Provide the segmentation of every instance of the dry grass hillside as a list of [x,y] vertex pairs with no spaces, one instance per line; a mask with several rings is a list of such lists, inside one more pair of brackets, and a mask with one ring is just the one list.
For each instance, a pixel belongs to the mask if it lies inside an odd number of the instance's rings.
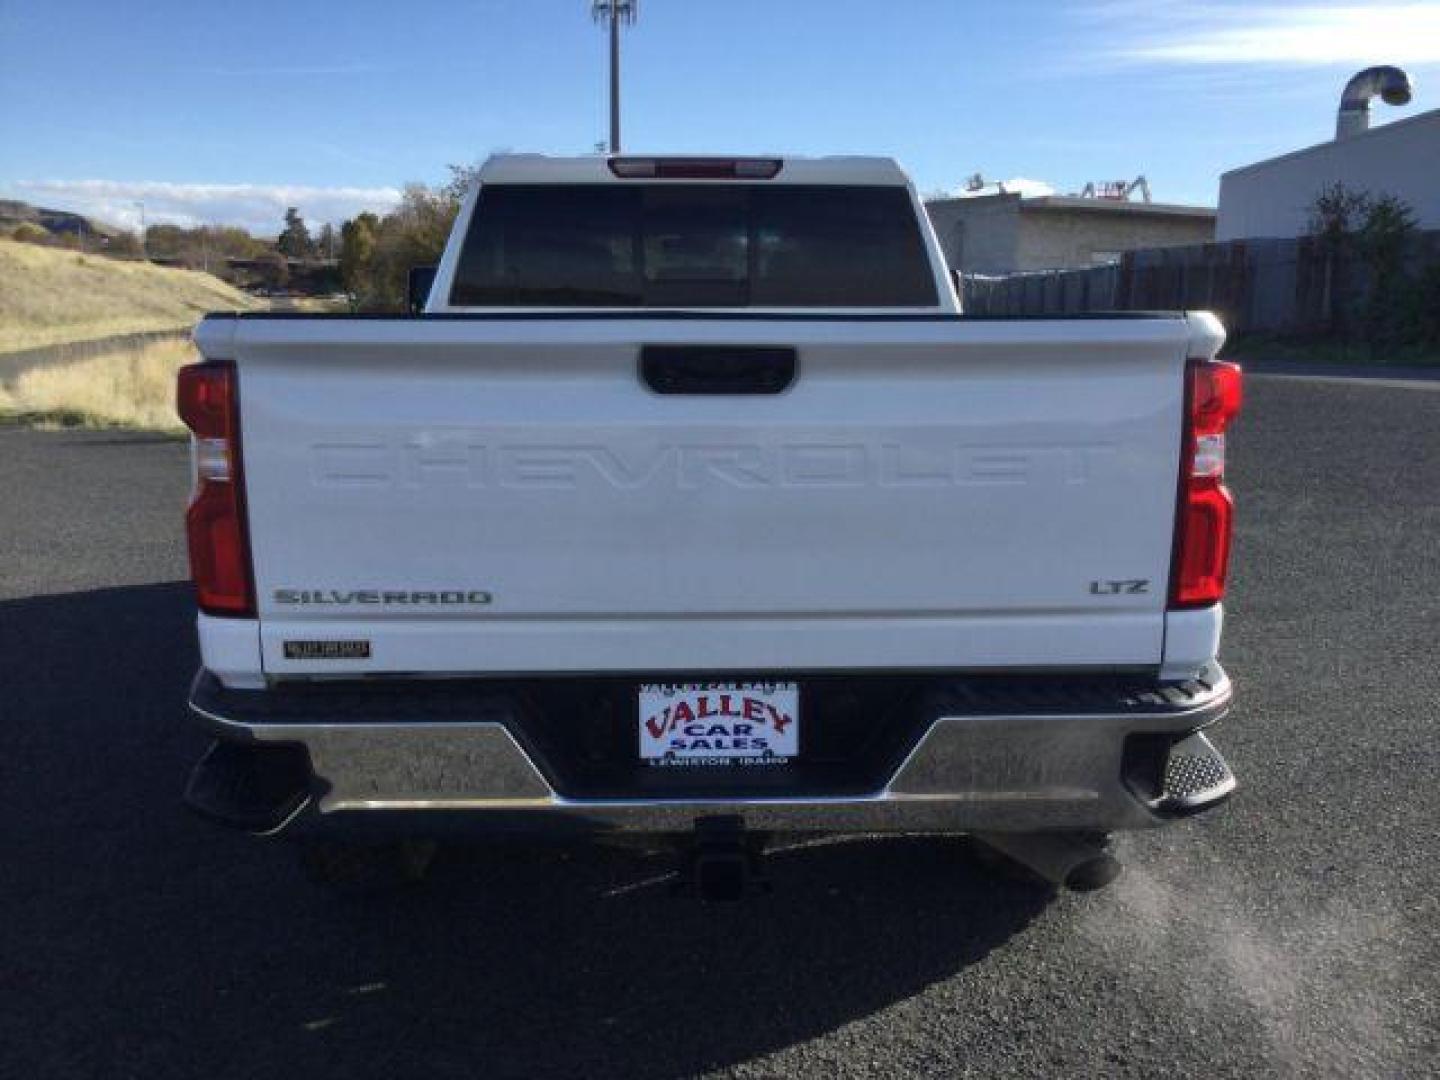
[[33,369],[9,380],[0,380],[0,421],[17,421],[43,426],[129,427],[180,433],[182,427],[174,408],[176,369],[199,358],[190,342],[174,339],[121,350],[81,360]]
[[0,352],[10,351],[136,332],[189,327],[207,311],[256,309],[264,304],[209,274],[112,259],[0,239]]

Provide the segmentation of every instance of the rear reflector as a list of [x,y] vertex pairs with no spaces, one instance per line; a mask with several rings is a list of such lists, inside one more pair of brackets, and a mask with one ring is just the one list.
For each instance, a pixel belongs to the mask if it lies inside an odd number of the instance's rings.
[[612,158],[607,162],[611,172],[619,178],[652,179],[771,179],[778,175],[784,165],[781,159],[658,158]]
[[1237,364],[1220,362],[1192,362],[1190,367],[1191,387],[1191,417],[1194,435],[1222,435],[1227,424],[1239,413],[1242,399],[1242,370]]
[[1171,608],[1204,607],[1221,601],[1225,592],[1233,524],[1233,501],[1224,483],[1226,425],[1239,413],[1241,402],[1241,369],[1235,364],[1191,360],[1187,370],[1186,406],[1171,594]]
[[178,378],[176,410],[193,435],[192,456],[195,472],[195,489],[185,517],[191,569],[200,609],[210,615],[251,616],[255,609],[243,500],[237,379],[233,362],[208,361],[181,368]]

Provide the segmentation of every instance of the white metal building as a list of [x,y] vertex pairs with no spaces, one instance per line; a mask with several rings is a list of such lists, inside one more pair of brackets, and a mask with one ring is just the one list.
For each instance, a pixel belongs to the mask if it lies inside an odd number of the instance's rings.
[[1419,229],[1440,229],[1440,108],[1379,127],[1360,130],[1331,141],[1227,172],[1221,178],[1216,239],[1221,241],[1263,237],[1294,237],[1307,233],[1313,201],[1322,190],[1338,182],[1350,190],[1393,195],[1411,206]]

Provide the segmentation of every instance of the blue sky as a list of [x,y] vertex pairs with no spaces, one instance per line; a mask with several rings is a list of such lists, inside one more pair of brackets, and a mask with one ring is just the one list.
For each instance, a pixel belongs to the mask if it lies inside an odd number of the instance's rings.
[[[1158,200],[1213,204],[1222,170],[1329,138],[1340,87],[1351,72],[1370,63],[1402,63],[1417,83],[1415,103],[1399,110],[1376,105],[1377,123],[1440,106],[1440,3],[1348,3],[971,0],[639,0],[639,22],[625,33],[625,150],[893,154],[925,190],[955,188],[977,170],[990,179],[1027,178],[1071,192],[1089,180],[1147,177]],[[142,199],[150,220],[216,221],[278,231],[280,211],[293,202],[312,220],[339,219],[365,206],[383,207],[405,181],[440,181],[447,163],[475,161],[498,149],[585,154],[606,134],[605,49],[586,0],[351,0],[287,2],[0,0],[0,193],[133,225]]]

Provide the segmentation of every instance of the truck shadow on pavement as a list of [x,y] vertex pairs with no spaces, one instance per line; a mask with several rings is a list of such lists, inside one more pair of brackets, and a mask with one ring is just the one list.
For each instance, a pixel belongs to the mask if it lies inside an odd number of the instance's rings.
[[166,583],[0,603],[0,712],[10,751],[0,778],[8,884],[0,893],[5,942],[0,988],[9,1006],[0,1026],[6,1057],[29,1075],[683,1076],[745,1062],[829,1032],[899,1003],[977,962],[1037,918],[1051,899],[1047,889],[990,878],[952,841],[910,839],[819,844],[781,851],[770,859],[775,892],[729,906],[671,897],[668,854],[598,847],[464,848],[443,851],[426,886],[365,900],[333,896],[304,880],[289,844],[236,835],[194,819],[179,805],[180,790],[206,739],[182,721],[183,693],[196,664],[188,586]]

